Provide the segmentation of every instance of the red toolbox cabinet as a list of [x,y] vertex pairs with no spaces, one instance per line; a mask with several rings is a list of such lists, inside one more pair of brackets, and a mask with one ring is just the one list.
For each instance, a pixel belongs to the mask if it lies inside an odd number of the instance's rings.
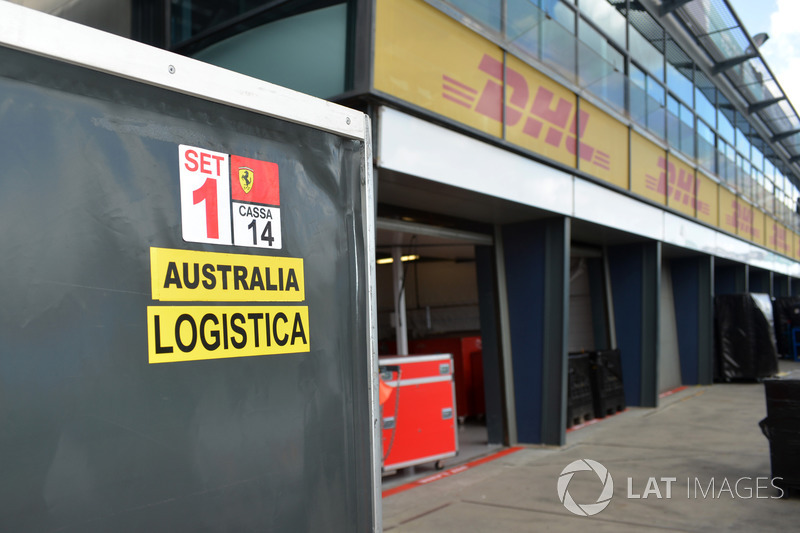
[[432,354],[449,353],[453,355],[454,365],[454,380],[456,392],[456,405],[458,412],[458,416],[464,418],[485,415],[485,398],[483,378],[482,343],[480,336],[466,336],[462,337],[454,337],[419,339],[409,341],[409,354]]
[[444,459],[455,456],[458,450],[454,384],[453,379],[453,362],[449,353],[419,356],[385,356],[378,359],[384,382],[394,389],[382,407],[383,470],[394,470],[435,461],[439,467]]

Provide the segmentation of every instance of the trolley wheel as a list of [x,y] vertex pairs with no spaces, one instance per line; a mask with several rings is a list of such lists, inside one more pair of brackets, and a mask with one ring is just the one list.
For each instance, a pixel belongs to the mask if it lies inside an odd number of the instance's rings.
[[440,470],[444,469],[445,463],[444,465],[444,460],[437,460],[435,464],[435,468],[436,470]]

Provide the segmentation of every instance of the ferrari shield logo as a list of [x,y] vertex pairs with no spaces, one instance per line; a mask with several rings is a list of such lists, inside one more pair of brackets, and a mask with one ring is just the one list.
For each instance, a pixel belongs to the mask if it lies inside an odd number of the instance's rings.
[[246,194],[249,193],[252,188],[254,180],[254,172],[251,168],[243,167],[239,167],[238,171],[238,175],[241,186],[243,190]]

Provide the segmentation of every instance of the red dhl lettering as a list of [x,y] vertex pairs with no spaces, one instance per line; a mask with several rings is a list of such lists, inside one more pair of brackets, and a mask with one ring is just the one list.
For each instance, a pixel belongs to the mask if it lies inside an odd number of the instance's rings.
[[695,188],[700,186],[696,182],[695,176],[683,169],[677,170],[676,165],[672,162],[667,163],[665,157],[659,157],[657,165],[660,171],[658,178],[649,174],[645,175],[646,181],[646,188],[665,195],[670,198],[684,205],[694,207],[700,213],[710,215],[710,205],[696,198]]
[[761,231],[753,227],[754,218],[752,209],[748,204],[733,200],[731,206],[733,210],[733,214],[726,215],[726,224],[736,227],[746,233],[751,233],[753,238],[758,240],[761,236]]
[[788,253],[788,244],[786,241],[787,236],[786,233],[786,229],[776,224],[773,224],[773,229],[772,238],[770,244],[775,247],[779,250]]
[[[554,93],[542,86],[538,87],[532,99],[530,89],[524,75],[506,66],[505,71],[505,82],[509,92],[508,103],[505,107],[505,127],[515,127],[522,123],[522,133],[539,140],[544,131],[544,142],[557,148],[563,145],[569,153],[606,170],[611,168],[611,156],[577,139],[583,138],[591,115],[584,110],[574,113],[574,104],[560,97],[554,105]],[[503,119],[503,109],[500,103],[503,99],[503,63],[486,54],[477,68],[490,76],[481,92],[447,75],[443,75],[442,98],[502,123]]]

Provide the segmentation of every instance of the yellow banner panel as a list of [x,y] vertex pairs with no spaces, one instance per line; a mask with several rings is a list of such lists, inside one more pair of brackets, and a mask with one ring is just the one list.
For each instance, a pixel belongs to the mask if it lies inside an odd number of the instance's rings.
[[718,223],[718,183],[699,172],[698,171],[696,176],[697,186],[696,198],[697,212],[696,217],[700,220],[717,227]]
[[[624,189],[628,189],[628,128],[598,108],[582,99],[579,104],[580,110],[578,121],[578,127],[580,143],[578,152],[579,156],[579,168],[589,174],[618,186]],[[576,144],[574,137],[567,137],[568,149]]]
[[503,81],[502,52],[499,48],[441,12],[419,0],[378,0],[376,8],[375,56],[373,86],[379,90],[497,137],[502,136],[502,107]]
[[152,299],[166,301],[251,301],[300,302],[305,300],[303,258],[262,256],[159,248],[150,248]]
[[796,260],[800,260],[800,236],[796,233],[792,232],[793,250],[793,255],[792,257]]
[[213,359],[299,353],[310,352],[308,308],[304,306],[147,306],[148,332],[148,351],[149,363],[166,363]]
[[766,215],[759,209],[753,206],[752,213],[753,211],[752,234],[752,242],[765,247],[766,242],[765,219]]
[[787,228],[770,217],[767,217],[767,247],[777,252],[791,257],[794,252],[791,239]]
[[776,229],[777,223],[772,217],[768,215],[765,220],[766,228],[766,246],[770,249],[777,251],[777,246]]
[[733,234],[737,234],[737,197],[725,187],[719,186],[719,226],[720,228]]
[[507,54],[506,77],[508,99],[506,113],[506,137],[508,141],[574,168],[576,167],[576,143],[575,134],[577,130],[576,95],[569,91],[515,57]]
[[662,204],[666,203],[667,182],[666,169],[666,151],[637,133],[631,131],[631,191],[645,197]]
[[794,257],[793,241],[791,237],[791,231],[784,225],[780,224],[777,232],[778,238],[778,252],[790,257]]
[[668,155],[667,162],[667,205],[676,210],[687,215],[694,217],[697,202],[696,195],[696,185],[695,170],[680,159]]
[[748,240],[752,240],[753,214],[753,209],[751,205],[742,199],[737,199],[735,205],[737,221],[737,235],[745,238]]

